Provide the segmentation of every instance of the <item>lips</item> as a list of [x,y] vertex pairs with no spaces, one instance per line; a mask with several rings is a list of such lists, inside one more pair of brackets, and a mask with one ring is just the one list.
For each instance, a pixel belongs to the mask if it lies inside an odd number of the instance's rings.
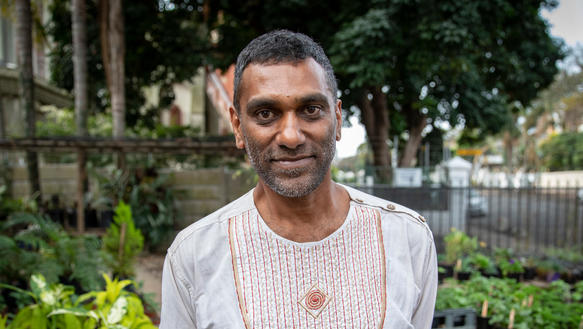
[[271,160],[271,162],[282,167],[287,167],[285,168],[294,167],[300,167],[305,166],[311,163],[311,162],[315,160],[314,156],[305,155],[305,156],[283,157],[276,158]]

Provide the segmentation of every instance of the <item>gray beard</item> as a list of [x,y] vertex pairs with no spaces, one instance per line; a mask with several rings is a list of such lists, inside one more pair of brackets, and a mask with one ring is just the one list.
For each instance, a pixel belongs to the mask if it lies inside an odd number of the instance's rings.
[[[268,150],[262,155],[258,147],[245,136],[245,147],[251,163],[255,169],[258,175],[267,186],[279,195],[289,198],[298,198],[306,196],[315,190],[323,181],[330,168],[331,163],[334,157],[336,149],[335,129],[331,129],[325,143],[322,148],[321,152],[317,152],[316,163],[316,168],[295,168],[288,170],[275,170],[269,165],[273,150]],[[303,181],[297,182],[291,182],[287,179],[292,179],[303,175],[307,176]],[[298,149],[285,152],[290,155],[301,153],[302,149]],[[315,169],[310,172],[309,169]]]

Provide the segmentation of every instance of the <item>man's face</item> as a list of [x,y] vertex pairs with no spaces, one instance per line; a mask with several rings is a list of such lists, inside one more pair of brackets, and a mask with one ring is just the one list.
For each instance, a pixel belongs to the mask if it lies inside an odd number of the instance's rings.
[[250,64],[243,71],[239,96],[240,112],[231,109],[231,119],[238,148],[245,148],[261,180],[272,190],[285,197],[299,197],[306,196],[317,188],[329,172],[330,165],[335,153],[335,141],[340,140],[341,114],[341,102],[332,96],[327,84],[324,70],[312,58],[296,63],[284,63],[268,65]]

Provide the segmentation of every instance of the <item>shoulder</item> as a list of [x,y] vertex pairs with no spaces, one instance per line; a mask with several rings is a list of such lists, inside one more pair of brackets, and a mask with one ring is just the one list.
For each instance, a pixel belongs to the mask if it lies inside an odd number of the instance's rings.
[[351,187],[343,185],[340,185],[346,189],[350,196],[351,200],[361,205],[377,209],[381,216],[381,221],[391,221],[393,225],[399,222],[405,225],[415,227],[419,230],[425,232],[432,240],[432,235],[426,219],[422,215],[415,211],[399,204],[372,195]]
[[172,244],[168,249],[168,254],[173,254],[185,244],[190,244],[195,242],[200,243],[205,243],[212,242],[212,239],[218,240],[220,235],[227,234],[226,228],[228,224],[228,219],[241,214],[255,207],[253,200],[253,189],[242,196],[214,212],[190,225],[178,233]]

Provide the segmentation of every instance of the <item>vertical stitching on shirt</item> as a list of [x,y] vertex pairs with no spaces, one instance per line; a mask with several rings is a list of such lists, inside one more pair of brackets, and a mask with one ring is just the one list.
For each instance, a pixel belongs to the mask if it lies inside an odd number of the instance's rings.
[[234,231],[234,224],[233,222],[235,217],[231,217],[233,218],[229,218],[229,242],[231,253],[234,279],[239,303],[239,307],[242,315],[245,326],[247,329],[251,328],[243,300],[243,295],[242,297],[243,292],[241,290],[241,286],[238,274],[237,263],[234,244],[233,240],[235,232]]
[[[257,286],[257,290],[259,297],[259,317],[261,321],[261,327],[263,327],[263,309],[261,293],[261,288],[259,284],[260,283],[257,264],[256,249],[253,240],[253,233],[251,229],[251,223],[250,210],[247,213],[247,223],[249,235],[249,240],[251,243],[251,248],[253,251],[253,257],[255,264],[255,270]],[[256,314],[253,308],[253,321],[256,322]],[[256,288],[252,284],[252,291]],[[250,275],[252,275],[251,270],[250,266]]]
[[375,211],[378,237],[379,241],[378,242],[380,250],[380,254],[382,270],[382,302],[381,321],[379,327],[379,329],[383,327],[384,322],[386,314],[386,298],[387,300],[386,291],[386,263],[383,237],[381,223],[380,213],[377,208]]

